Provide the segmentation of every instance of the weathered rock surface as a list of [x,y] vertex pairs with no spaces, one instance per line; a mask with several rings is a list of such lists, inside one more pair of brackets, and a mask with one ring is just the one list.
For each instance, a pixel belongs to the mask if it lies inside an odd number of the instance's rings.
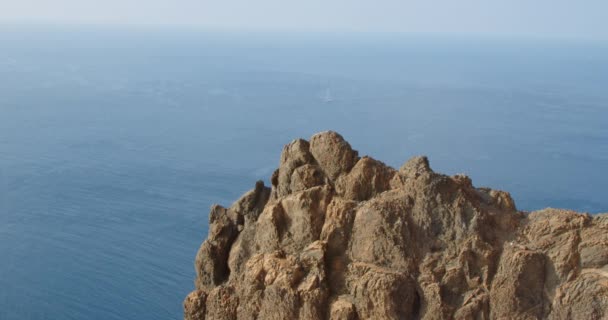
[[189,294],[184,303],[185,319],[320,319],[343,320],[372,319],[608,319],[608,215],[592,216],[564,210],[549,209],[528,213],[518,211],[508,192],[474,187],[466,175],[446,176],[432,171],[425,156],[413,158],[397,170],[369,157],[360,157],[340,135],[334,132],[324,132],[313,136],[310,141],[296,140],[284,147],[278,170],[271,177],[272,188],[265,187],[261,182],[229,208],[215,206],[211,209],[209,235],[196,256],[196,290]]

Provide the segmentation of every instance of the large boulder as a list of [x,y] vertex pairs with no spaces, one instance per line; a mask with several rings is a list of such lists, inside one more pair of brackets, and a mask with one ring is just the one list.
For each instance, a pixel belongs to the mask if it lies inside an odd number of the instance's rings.
[[397,170],[367,156],[361,157],[338,133],[327,131],[313,136],[309,141],[298,139],[285,146],[277,169],[271,178],[271,189],[260,182],[230,207],[213,206],[209,218],[209,234],[196,256],[196,289],[184,300],[184,318],[188,320],[219,319],[320,319],[343,320],[379,319],[608,319],[608,215],[592,216],[565,210],[549,209],[528,213],[518,211],[509,193],[488,188],[478,188],[464,175],[449,176],[433,172],[426,157],[413,157]]

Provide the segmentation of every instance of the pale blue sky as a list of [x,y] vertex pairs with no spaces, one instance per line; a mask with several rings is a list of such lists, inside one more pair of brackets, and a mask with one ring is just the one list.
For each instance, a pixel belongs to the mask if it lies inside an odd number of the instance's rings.
[[305,30],[322,31],[379,31],[427,33],[486,34],[608,39],[608,0],[394,0],[302,0],[298,1],[282,0],[119,0],[0,0],[0,22],[11,23],[70,23],[190,26],[221,29]]

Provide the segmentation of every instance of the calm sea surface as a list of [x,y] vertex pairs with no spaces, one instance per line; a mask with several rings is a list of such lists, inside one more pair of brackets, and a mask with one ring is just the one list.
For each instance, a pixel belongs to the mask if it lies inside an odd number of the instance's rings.
[[377,35],[240,34],[150,30],[31,28],[0,27],[0,319],[181,319],[181,300],[193,287],[195,253],[206,234],[208,209],[213,202],[228,205],[261,178],[267,181],[277,164],[282,146],[293,139],[331,128],[343,134],[361,154],[368,154],[396,167],[413,155],[427,154],[434,169],[448,174],[467,173],[477,186],[490,186],[512,192],[519,209],[532,210],[549,206],[570,208],[594,213],[608,211],[608,47],[604,44],[509,39],[433,38]]

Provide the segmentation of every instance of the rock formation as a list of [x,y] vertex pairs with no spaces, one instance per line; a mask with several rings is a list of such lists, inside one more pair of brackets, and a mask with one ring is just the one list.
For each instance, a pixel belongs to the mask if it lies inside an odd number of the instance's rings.
[[213,205],[209,218],[209,235],[196,256],[196,288],[184,301],[185,319],[320,319],[343,320],[368,319],[608,319],[608,215],[592,216],[565,210],[547,209],[530,213],[520,212],[507,192],[475,187],[465,175],[448,176],[433,172],[426,157],[414,157],[397,170],[369,157],[360,157],[340,135],[334,132],[315,134],[309,141],[295,140],[284,147],[278,168],[272,176],[270,189],[260,181],[229,208]]

